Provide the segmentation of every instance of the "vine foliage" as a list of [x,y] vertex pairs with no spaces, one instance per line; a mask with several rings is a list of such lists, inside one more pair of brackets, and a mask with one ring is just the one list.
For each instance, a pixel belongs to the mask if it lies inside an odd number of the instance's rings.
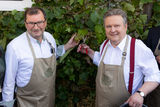
[[[43,8],[47,14],[47,21],[48,25],[47,26],[46,31],[50,32],[56,40],[57,45],[64,44],[68,41],[72,34],[77,33],[78,37],[76,39],[83,43],[85,42],[87,44],[94,50],[99,50],[100,45],[106,38],[103,23],[103,15],[108,9],[115,8],[121,8],[127,12],[128,18],[128,34],[134,37],[144,40],[147,36],[149,28],[160,25],[160,1],[150,0],[138,0],[140,1],[134,0],[34,0],[35,3],[34,6],[39,6]],[[97,67],[93,65],[91,59],[85,55],[76,52],[76,46],[75,48],[66,53],[62,58],[57,59],[58,63],[57,67],[56,90],[56,107],[94,107],[95,93],[95,82]],[[0,45],[5,49],[7,44],[13,39],[25,31],[26,31],[24,24],[24,12],[19,12],[15,10],[11,12],[0,12]],[[148,14],[145,14],[144,7],[148,4],[152,4],[153,7],[149,10],[152,14],[150,19],[148,21]]]

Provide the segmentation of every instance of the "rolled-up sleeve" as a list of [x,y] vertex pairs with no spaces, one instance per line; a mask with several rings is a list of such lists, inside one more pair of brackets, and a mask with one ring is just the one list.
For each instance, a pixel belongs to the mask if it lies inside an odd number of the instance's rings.
[[139,49],[135,51],[139,51],[138,54],[140,54],[136,56],[138,61],[137,60],[138,64],[136,65],[138,65],[142,68],[140,68],[142,72],[144,75],[144,81],[147,82],[147,81],[156,82],[160,83],[160,71],[158,67],[158,65],[156,61],[155,57],[150,49],[143,44],[142,42],[138,42],[139,45],[138,46],[142,48],[136,48]]
[[144,67],[144,70],[142,70],[145,76],[144,79],[144,81],[151,81],[160,83],[160,73],[157,63],[153,54],[151,55],[149,55],[147,59],[146,57],[147,60],[143,62],[147,65]]
[[65,53],[64,45],[59,45],[57,48],[56,56],[59,57],[59,56],[63,56]]
[[93,59],[93,63],[98,66],[100,61],[100,58],[101,56],[99,52],[95,51]]

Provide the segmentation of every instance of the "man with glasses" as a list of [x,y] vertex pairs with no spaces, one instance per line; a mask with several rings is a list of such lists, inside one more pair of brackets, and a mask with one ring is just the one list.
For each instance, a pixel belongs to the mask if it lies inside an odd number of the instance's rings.
[[54,107],[55,95],[55,89],[56,67],[56,56],[62,56],[65,52],[65,51],[78,45],[78,43],[74,41],[74,35],[68,42],[68,43],[57,48],[55,40],[50,33],[44,31],[47,25],[46,15],[43,9],[36,7],[31,7],[33,8],[28,8],[25,12],[25,26],[27,30],[27,31],[17,37],[9,43],[7,47],[5,59],[6,61],[6,71],[3,88],[2,95],[4,103],[5,102],[9,102],[13,100],[15,86],[17,87],[16,90],[16,94],[17,106],[20,107]]

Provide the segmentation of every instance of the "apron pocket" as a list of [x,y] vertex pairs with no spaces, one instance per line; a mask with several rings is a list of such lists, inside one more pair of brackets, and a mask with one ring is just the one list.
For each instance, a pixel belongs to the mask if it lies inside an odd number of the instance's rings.
[[45,72],[45,76],[48,77],[52,76],[53,72],[54,71],[50,68],[47,68],[49,69]]

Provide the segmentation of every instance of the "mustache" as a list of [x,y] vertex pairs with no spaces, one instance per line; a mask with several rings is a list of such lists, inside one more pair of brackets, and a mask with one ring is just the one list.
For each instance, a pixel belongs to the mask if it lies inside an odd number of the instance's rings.
[[40,31],[40,29],[34,29],[31,31]]
[[119,35],[119,32],[111,32],[110,34],[111,36],[118,35]]

